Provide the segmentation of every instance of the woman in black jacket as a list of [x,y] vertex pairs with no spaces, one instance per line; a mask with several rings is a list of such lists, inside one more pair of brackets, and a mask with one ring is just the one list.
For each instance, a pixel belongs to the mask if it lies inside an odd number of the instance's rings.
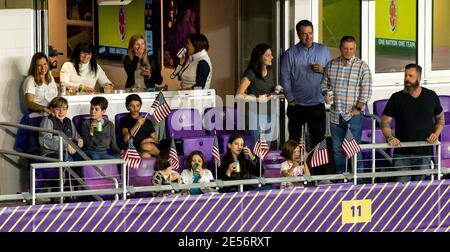
[[[259,160],[252,152],[247,146],[244,146],[244,141],[243,136],[237,133],[234,133],[230,136],[227,147],[227,151],[225,155],[221,161],[221,165],[218,169],[218,179],[223,180],[234,180],[249,179],[253,176],[263,176],[260,173],[260,167]],[[225,187],[220,191],[225,192],[232,191],[236,188]],[[262,173],[265,171],[261,171]],[[246,155],[248,158],[247,160]]]
[[129,41],[128,50],[128,54],[123,57],[123,63],[127,76],[125,88],[139,88],[143,89],[150,88],[161,88],[165,86],[161,84],[163,80],[162,76],[153,57],[149,57],[147,53],[147,49],[146,42],[143,36],[139,34],[132,36]]

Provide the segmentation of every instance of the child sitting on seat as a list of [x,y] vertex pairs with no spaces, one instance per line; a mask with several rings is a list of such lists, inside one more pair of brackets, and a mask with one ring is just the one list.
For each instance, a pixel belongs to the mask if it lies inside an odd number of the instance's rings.
[[[155,168],[154,167],[155,172],[152,179],[152,185],[168,185],[171,183],[177,183],[182,184],[183,180],[179,173],[173,169],[172,165],[169,160],[169,151],[164,149],[156,159]],[[154,196],[167,196],[176,193],[169,191],[159,191],[154,193]],[[179,193],[184,193],[184,191],[180,191]]]
[[126,97],[126,107],[130,113],[125,116],[121,121],[121,131],[124,143],[127,143],[131,138],[136,149],[139,153],[141,157],[145,158],[153,156],[157,156],[160,152],[157,146],[157,139],[155,131],[151,121],[145,117],[140,116],[140,110],[142,106],[142,101],[140,97],[136,94],[131,94]]
[[[182,171],[181,176],[183,179],[184,184],[203,183],[207,183],[214,179],[211,170],[207,169],[206,164],[203,153],[200,151],[194,151],[189,154],[186,163],[186,168]],[[203,193],[202,189],[198,188],[194,188],[190,190],[190,194],[201,194]]]
[[[282,150],[280,155],[287,160],[281,164],[280,174],[284,177],[310,175],[310,173],[307,165],[306,160],[300,160],[302,159],[306,159],[306,157],[301,157],[300,153],[304,147],[303,144],[298,142],[294,140],[289,140],[283,145]],[[283,182],[281,185],[281,189],[291,188],[295,187],[295,184],[291,182]]]
[[[49,104],[50,114],[42,119],[40,126],[41,128],[46,129],[57,130],[62,132],[72,139],[74,143],[78,145],[79,148],[83,147],[83,140],[78,133],[72,121],[67,117],[68,105],[68,101],[62,97],[54,97]],[[59,136],[52,133],[44,132],[39,132],[39,143],[41,147],[41,154],[44,156],[58,158],[59,156]],[[76,150],[70,145],[63,141],[64,154],[63,156],[65,161],[81,160],[80,156],[76,155]]]
[[[82,122],[82,126],[81,133],[82,137],[85,142],[85,152],[92,160],[111,159],[119,158],[120,150],[116,143],[115,129],[113,123],[107,119],[103,118],[107,108],[108,102],[106,98],[97,96],[92,98],[90,102],[90,114],[91,118]],[[112,155],[108,154],[109,149],[112,153]]]

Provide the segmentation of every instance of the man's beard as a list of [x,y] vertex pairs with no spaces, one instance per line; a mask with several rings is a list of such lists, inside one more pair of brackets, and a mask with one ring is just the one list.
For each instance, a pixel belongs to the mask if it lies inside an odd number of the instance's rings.
[[[414,82],[416,83],[412,83],[410,82],[405,80],[404,83],[404,90],[402,90],[406,93],[411,94],[415,92],[419,86],[419,81]],[[410,85],[407,85],[408,84]]]
[[50,66],[50,70],[55,69],[59,66],[58,65],[57,61],[55,61],[51,63]]

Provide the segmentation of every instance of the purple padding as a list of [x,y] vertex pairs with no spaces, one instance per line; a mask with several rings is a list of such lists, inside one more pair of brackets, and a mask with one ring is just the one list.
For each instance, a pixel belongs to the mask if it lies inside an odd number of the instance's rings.
[[[80,115],[77,115],[72,118],[72,122],[73,122],[78,133],[79,132],[80,134],[81,130],[82,122],[91,118],[90,114],[84,114]],[[108,119],[108,117],[105,113],[105,115],[103,115],[103,119]]]
[[[441,133],[440,138],[441,141],[450,141],[450,125],[445,125]],[[449,119],[450,121],[450,118]]]
[[[82,177],[85,181],[85,182],[90,189],[113,189],[114,187],[114,183],[112,180],[103,178],[100,175],[95,169],[93,166],[85,166],[81,168],[81,173]],[[120,176],[118,168],[119,167],[115,164],[109,164],[107,165],[103,165],[99,166],[106,175],[115,176],[119,183],[120,185]]]
[[196,109],[174,109],[166,118],[166,132],[168,138],[173,138],[178,139],[188,137],[193,137],[204,136],[205,132],[203,129],[203,125],[202,118],[199,111]]
[[130,185],[135,186],[151,186],[152,184],[152,177],[155,171],[154,170],[155,163],[156,159],[152,157],[153,158],[143,158],[139,169],[131,168],[129,171],[130,180]]
[[193,151],[201,151],[203,154],[206,162],[208,162],[212,160],[212,150],[214,138],[213,136],[204,136],[200,137],[191,138],[193,137],[186,138],[183,138],[183,152],[185,156],[187,156]]

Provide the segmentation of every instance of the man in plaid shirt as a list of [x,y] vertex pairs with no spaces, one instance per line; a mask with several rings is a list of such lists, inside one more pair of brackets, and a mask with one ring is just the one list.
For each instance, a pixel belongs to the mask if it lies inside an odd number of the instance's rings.
[[[372,88],[372,79],[370,70],[367,64],[359,58],[355,57],[356,47],[356,42],[354,36],[345,36],[341,39],[340,46],[341,56],[334,59],[329,62],[325,70],[321,85],[323,95],[324,94],[326,103],[330,104],[331,102],[325,94],[329,91],[334,91],[334,100],[331,106],[330,125],[334,155],[334,162],[337,173],[344,173],[346,158],[342,148],[342,143],[348,127],[359,145],[361,141],[361,137],[364,107],[368,102],[371,96]],[[362,160],[362,156],[359,152],[358,160]],[[361,161],[358,165],[358,169],[362,169]]]

